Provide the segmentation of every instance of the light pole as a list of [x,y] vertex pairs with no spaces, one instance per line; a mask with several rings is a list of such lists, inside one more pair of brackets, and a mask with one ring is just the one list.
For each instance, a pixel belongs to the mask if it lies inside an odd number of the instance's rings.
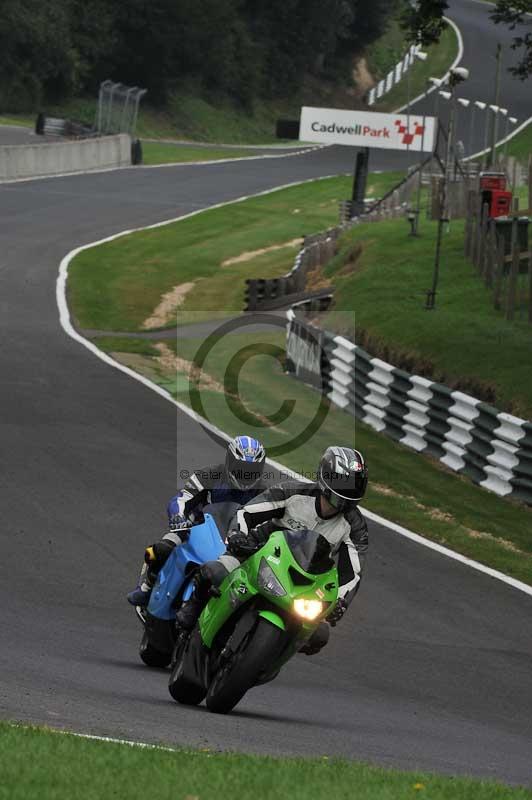
[[[419,217],[421,213],[421,193],[423,181],[423,171],[422,166],[420,163],[419,168],[417,184],[417,194],[415,215],[411,233],[412,236],[418,236],[419,226]],[[427,94],[431,84],[439,89],[443,82],[438,78],[427,78]],[[425,153],[425,126],[426,124],[425,113],[423,113],[423,132],[421,138],[421,153]],[[438,97],[438,92],[436,92],[436,102],[434,105],[434,115],[436,119],[436,126],[438,123],[438,105],[437,101]]]
[[[502,138],[506,138],[508,131],[508,109],[506,108],[499,108],[499,114],[501,114],[505,119],[505,124],[504,137]],[[504,151],[503,149],[503,160],[504,158]]]
[[[486,110],[487,106],[487,104],[481,101],[475,101],[474,106],[480,110],[482,111]],[[483,149],[485,150],[487,146],[487,131],[488,125],[486,120],[485,130],[484,147]]]
[[[428,83],[432,84],[438,91],[442,85],[444,80],[432,77],[428,77]],[[439,103],[439,92],[437,91],[435,93],[434,114],[435,118],[438,119]]]
[[495,144],[497,136],[498,119],[498,115],[500,110],[499,106],[494,104],[490,104],[489,108],[493,113],[493,122],[491,126],[492,136],[492,144],[486,155],[486,167],[493,167],[495,159]]
[[[420,205],[421,203],[422,181],[422,163],[420,163],[418,174],[417,194],[415,216],[412,228],[411,235],[416,236],[418,235],[419,225],[419,219],[421,211]],[[430,76],[427,80],[427,91],[432,83],[437,88],[442,85],[442,80]],[[423,129],[421,147],[421,153],[423,158],[424,149],[425,127],[426,123],[425,114],[423,114]],[[437,101],[435,104],[435,113],[436,125],[438,125],[437,112]],[[438,93],[436,90],[436,100],[438,97]]]
[[[496,70],[495,83],[494,104],[489,106],[494,112],[496,114],[499,108],[501,81],[502,55],[503,50],[502,45],[498,42],[496,52]],[[493,166],[495,159],[495,154],[497,135],[497,130],[498,116],[493,117],[493,125],[491,129],[491,145],[490,150],[487,156],[487,166]]]
[[440,90],[438,93],[440,97],[441,97],[445,100],[448,101],[452,98],[452,93],[448,91]]
[[478,103],[474,102],[471,104],[470,125],[468,141],[468,156],[471,156],[473,151],[474,122],[475,114],[475,109]]
[[[426,60],[428,56],[426,52],[420,50],[418,51],[414,50],[412,53],[412,57],[409,63],[409,67],[407,73],[407,125],[409,133],[410,131],[411,100],[411,69],[416,59],[422,62]],[[408,145],[407,150],[411,147]]]
[[448,209],[447,190],[448,172],[452,146],[455,111],[455,106],[454,89],[460,83],[468,79],[469,75],[468,69],[461,67],[451,69],[449,78],[450,96],[451,104],[447,135],[446,153],[444,167],[444,174],[441,186],[440,203],[440,217],[438,222],[438,226],[432,284],[432,288],[427,293],[426,310],[434,310],[436,303],[436,294],[438,285],[443,228],[445,223],[448,222]]
[[[458,114],[457,112],[455,123],[455,129],[453,145],[454,163],[454,171],[456,177],[456,152],[458,120]],[[468,108],[470,104],[470,100],[463,98],[457,98],[457,103],[464,108]],[[463,155],[463,149],[462,152]]]
[[[505,137],[506,139],[504,149],[504,157],[505,163],[507,158],[508,144],[508,133],[506,132],[507,135]],[[508,126],[508,121],[513,126],[517,125],[518,119],[514,117],[507,117],[507,128]]]

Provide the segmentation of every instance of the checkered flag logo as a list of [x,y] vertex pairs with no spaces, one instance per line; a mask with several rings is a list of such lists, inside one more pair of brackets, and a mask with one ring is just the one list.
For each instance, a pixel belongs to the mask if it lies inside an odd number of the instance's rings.
[[418,136],[422,137],[426,127],[418,122],[414,122],[412,132],[407,126],[403,124],[401,120],[396,120],[395,123],[398,133],[402,135],[402,144],[411,145],[416,137]]

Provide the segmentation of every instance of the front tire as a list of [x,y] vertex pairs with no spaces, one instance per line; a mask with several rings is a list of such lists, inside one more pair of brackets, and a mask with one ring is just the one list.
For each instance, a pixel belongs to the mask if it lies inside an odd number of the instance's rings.
[[139,654],[141,659],[147,666],[151,667],[162,668],[166,667],[170,664],[172,655],[171,653],[164,653],[156,649],[150,644],[147,633],[145,631],[139,649]]
[[273,663],[279,652],[285,632],[260,617],[258,623],[251,637],[247,642],[245,648],[217,672],[209,688],[206,699],[206,704],[211,712],[225,714],[232,710],[243,697],[248,690],[258,682],[260,675],[268,669],[268,665]]

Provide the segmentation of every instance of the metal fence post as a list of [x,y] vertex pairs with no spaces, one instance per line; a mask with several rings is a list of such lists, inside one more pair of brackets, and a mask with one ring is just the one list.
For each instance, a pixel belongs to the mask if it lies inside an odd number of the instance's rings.
[[494,292],[494,307],[496,310],[500,310],[502,306],[502,286],[505,264],[505,250],[503,237],[502,236],[498,238],[497,249],[496,270]]
[[528,277],[529,281],[528,286],[528,322],[532,324],[532,241],[529,246],[528,272]]
[[518,218],[519,201],[516,197],[513,204],[513,212],[511,238],[511,260],[510,277],[508,287],[506,310],[506,316],[507,320],[513,320],[515,313],[516,289],[519,270],[520,252],[518,237],[518,232],[519,216]]

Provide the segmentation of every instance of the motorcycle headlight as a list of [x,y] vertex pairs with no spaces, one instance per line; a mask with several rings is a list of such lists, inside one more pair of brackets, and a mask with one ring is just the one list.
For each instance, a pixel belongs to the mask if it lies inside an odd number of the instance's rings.
[[286,595],[286,591],[264,558],[262,558],[260,564],[258,574],[258,584],[261,589],[275,596],[280,597]]
[[299,598],[294,601],[294,611],[301,617],[305,619],[312,620],[316,619],[324,610],[324,604],[319,600]]

